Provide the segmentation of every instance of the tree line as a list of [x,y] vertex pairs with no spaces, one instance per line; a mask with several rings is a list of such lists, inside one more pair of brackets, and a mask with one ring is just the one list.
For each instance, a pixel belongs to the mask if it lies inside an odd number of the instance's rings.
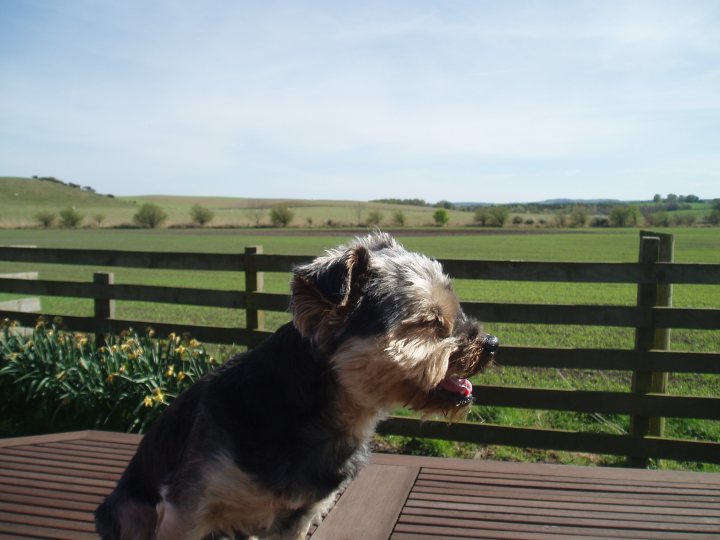
[[[535,227],[631,227],[643,224],[654,226],[690,226],[698,224],[700,220],[710,225],[720,225],[720,198],[711,202],[709,213],[698,219],[697,214],[677,212],[686,208],[666,206],[673,203],[660,203],[652,205],[618,204],[605,208],[600,208],[596,205],[559,206],[553,213],[547,210],[540,214],[530,212],[536,209],[514,205],[481,206],[474,209],[473,224],[482,227],[528,226]],[[49,228],[57,225],[64,228],[78,228],[88,217],[90,226],[101,227],[106,217],[102,214],[85,216],[72,206],[58,212],[44,211],[37,213],[35,218],[39,226]],[[168,220],[168,214],[156,203],[144,203],[133,216],[133,225],[145,228],[158,228]],[[357,225],[373,227],[385,226],[406,227],[408,219],[401,209],[392,210],[389,221],[380,209],[371,209],[363,220],[359,212]],[[286,227],[292,224],[296,213],[287,206],[279,205],[267,210],[270,224],[275,227]],[[215,216],[213,211],[196,203],[190,210],[190,216],[193,226],[204,226],[210,224]],[[432,215],[433,225],[442,227],[450,223],[451,217],[447,209],[438,207]],[[261,212],[257,211],[256,226],[262,226]],[[327,220],[323,226],[338,226],[331,220]],[[308,216],[306,226],[314,226],[313,219]]]

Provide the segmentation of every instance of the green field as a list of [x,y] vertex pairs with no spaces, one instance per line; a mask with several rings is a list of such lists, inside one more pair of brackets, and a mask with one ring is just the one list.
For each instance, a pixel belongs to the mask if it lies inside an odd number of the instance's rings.
[[[0,230],[0,244],[48,247],[207,252],[241,252],[247,245],[262,245],[266,253],[315,255],[351,238],[351,234],[257,235],[251,230],[161,230]],[[437,258],[460,258],[473,259],[624,262],[637,260],[638,232],[632,229],[577,233],[450,235],[446,236],[408,235],[399,237],[409,249],[420,251]],[[633,285],[606,284],[516,283],[512,282],[459,280],[454,285],[463,300],[514,302],[602,304],[629,305],[634,303],[636,291]],[[541,329],[508,325],[499,329],[505,343],[516,345],[607,346],[607,340],[613,338],[617,346],[632,347],[632,335],[627,329],[548,327]],[[242,324],[242,314],[224,310],[132,302],[119,302],[117,308],[118,318],[226,325]],[[174,271],[162,272],[149,270],[113,268],[116,283],[138,283],[233,289],[243,285],[240,274]],[[720,263],[720,231],[712,229],[677,229],[675,261]],[[38,265],[32,268],[20,263],[0,263],[0,272],[39,270],[45,279],[90,281],[96,268],[79,268],[57,265]],[[674,305],[686,307],[720,307],[720,287],[680,285],[674,288]],[[720,350],[720,339],[717,332],[678,331],[672,345],[679,349]],[[92,301],[79,299],[43,298],[45,310],[70,315],[90,314]],[[268,274],[265,279],[266,291],[287,293],[289,276],[285,274]],[[269,314],[268,324],[274,326],[287,319],[287,314]]]
[[[74,207],[83,217],[81,228],[99,227],[108,228],[133,226],[133,217],[142,204],[150,202],[159,205],[168,217],[163,227],[192,227],[191,208],[197,204],[207,208],[214,213],[211,227],[266,227],[270,225],[270,210],[277,206],[288,206],[295,215],[290,225],[294,227],[327,226],[347,227],[365,223],[372,212],[380,212],[382,225],[392,225],[394,212],[402,212],[408,226],[421,226],[432,225],[435,208],[349,201],[306,200],[288,199],[257,199],[222,197],[197,197],[156,195],[125,197],[111,197],[107,195],[94,193],[81,187],[72,187],[51,181],[17,177],[0,177],[0,228],[38,227],[37,214],[41,212],[50,212],[56,215],[63,209]],[[457,226],[470,225],[473,220],[473,212],[450,211],[451,224]]]
[[36,226],[38,221],[34,218],[41,212],[50,212],[56,215],[62,209],[74,207],[84,216],[86,224],[94,220],[94,216],[104,216],[102,222],[106,225],[123,222],[126,216],[131,217],[136,210],[135,205],[131,202],[96,194],[80,188],[73,188],[53,182],[14,177],[0,177],[0,227],[7,228]]
[[[258,199],[234,197],[175,196],[165,195],[119,196],[95,193],[91,186],[81,186],[52,179],[0,176],[0,228],[26,228],[39,227],[38,213],[48,213],[56,217],[52,228],[61,227],[60,212],[72,207],[83,217],[77,228],[135,228],[134,216],[143,204],[151,203],[160,207],[167,217],[160,227],[167,228],[197,227],[192,218],[192,207],[198,204],[212,213],[212,218],[205,228],[266,228],[272,226],[270,211],[277,206],[288,207],[293,215],[289,228],[344,228],[372,223],[384,227],[435,227],[434,206],[335,200],[311,200],[274,198]],[[648,214],[639,221],[664,227],[671,225],[709,225],[715,202],[709,201],[677,204],[670,211],[667,204],[638,201],[625,203],[531,203],[499,205],[507,211],[504,229],[543,229],[576,225],[581,230],[606,224],[614,206],[632,204]],[[475,209],[486,213],[494,209],[486,208],[447,209],[449,221],[446,226],[462,228],[477,226]],[[584,215],[584,222],[575,221],[578,214]]]
[[[0,230],[0,245],[33,245],[44,247],[116,249],[157,251],[240,252],[248,245],[263,245],[265,253],[315,255],[352,237],[350,232],[295,231],[292,235],[260,233],[254,230],[153,230]],[[437,258],[461,258],[470,259],[628,262],[637,260],[638,229],[615,229],[611,230],[555,231],[546,233],[426,235],[408,231],[397,236],[409,248]],[[599,284],[571,284],[457,280],[455,285],[461,299],[514,302],[633,305],[636,293],[633,285]],[[633,348],[633,329],[617,328],[541,325],[496,324],[487,321],[486,328],[499,336],[503,344],[556,347]],[[630,385],[629,373],[503,368],[501,353],[498,367],[480,377],[482,383],[553,388],[627,391]],[[576,429],[615,433],[628,430],[628,417],[485,407],[475,409],[471,419],[494,423]],[[119,301],[116,312],[117,318],[230,326],[245,324],[243,313],[231,310]],[[215,272],[166,271],[114,268],[115,283],[139,283],[226,289],[242,288],[242,273]],[[704,228],[670,229],[676,235],[676,262],[720,263],[720,230]],[[438,443],[441,452],[465,455],[479,453],[505,459],[546,460],[586,463],[616,463],[616,458],[504,448],[478,449],[470,445],[459,446],[452,443]],[[57,265],[29,265],[0,262],[0,272],[39,271],[42,279],[91,281],[94,268],[79,268]],[[707,375],[671,375],[669,393],[681,395],[720,396],[720,377]],[[675,286],[673,302],[675,306],[720,308],[720,286]],[[720,331],[672,330],[672,348],[676,350],[720,351]],[[720,441],[720,422],[668,419],[667,436]],[[42,298],[44,311],[69,315],[91,315],[92,301],[79,299]],[[266,291],[287,293],[289,278],[288,274],[268,274],[265,279]],[[268,313],[267,324],[271,329],[289,319],[286,313]]]

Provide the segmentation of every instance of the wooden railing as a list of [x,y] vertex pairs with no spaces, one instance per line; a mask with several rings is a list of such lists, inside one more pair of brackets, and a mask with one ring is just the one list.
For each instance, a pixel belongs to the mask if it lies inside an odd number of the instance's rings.
[[[472,423],[421,422],[413,418],[391,417],[379,425],[379,433],[435,438],[478,443],[622,455],[638,466],[646,465],[649,458],[720,463],[720,443],[713,441],[684,440],[664,438],[664,417],[720,420],[720,397],[667,396],[667,373],[720,374],[720,352],[678,352],[669,350],[669,328],[720,330],[720,309],[671,308],[672,284],[720,284],[720,264],[680,264],[672,262],[673,239],[670,235],[641,232],[639,263],[595,263],[440,260],[446,272],[457,279],[553,282],[618,283],[637,283],[638,300],[635,306],[564,305],[463,302],[464,311],[484,322],[625,327],[635,328],[635,349],[550,348],[503,346],[501,352],[503,366],[626,371],[632,373],[631,392],[585,391],[477,385],[474,390],[476,405],[627,415],[631,417],[630,433],[621,435]],[[62,317],[64,325],[73,330],[97,333],[117,333],[125,329],[152,326],[159,335],[186,332],[204,342],[254,346],[271,334],[265,329],[263,311],[287,311],[289,295],[263,292],[263,272],[290,272],[295,265],[310,260],[309,256],[266,255],[257,247],[246,248],[244,254],[171,253],[0,247],[0,261],[82,265],[88,266],[245,272],[245,291],[235,291],[157,286],[112,284],[112,275],[97,272],[93,283],[0,278],[0,292],[95,299],[95,314],[91,318],[45,313],[46,318]],[[246,310],[246,328],[230,328],[114,319],[112,305],[115,300],[172,303]],[[32,326],[39,315],[12,311],[0,311],[0,318],[10,318]]]

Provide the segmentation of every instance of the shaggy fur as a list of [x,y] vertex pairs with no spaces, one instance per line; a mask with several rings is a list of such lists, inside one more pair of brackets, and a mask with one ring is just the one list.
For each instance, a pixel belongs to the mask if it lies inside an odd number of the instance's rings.
[[335,492],[355,476],[368,458],[368,442],[379,419],[389,410],[403,404],[430,414],[438,413],[453,419],[465,413],[471,402],[468,378],[492,361],[498,339],[481,332],[477,324],[466,317],[440,264],[424,256],[407,251],[387,234],[377,233],[333,250],[294,271],[291,286],[293,319],[253,351],[234,357],[179,396],[147,432],[116,488],[95,511],[97,530],[105,540],[161,539],[200,539],[222,534],[232,537],[303,538],[314,516],[325,511]]

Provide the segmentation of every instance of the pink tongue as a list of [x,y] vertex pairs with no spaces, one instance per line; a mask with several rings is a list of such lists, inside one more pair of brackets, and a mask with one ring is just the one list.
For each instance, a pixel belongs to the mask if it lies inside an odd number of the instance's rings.
[[444,389],[451,392],[460,394],[467,397],[472,394],[472,384],[469,380],[462,378],[447,377],[441,382],[439,386]]

